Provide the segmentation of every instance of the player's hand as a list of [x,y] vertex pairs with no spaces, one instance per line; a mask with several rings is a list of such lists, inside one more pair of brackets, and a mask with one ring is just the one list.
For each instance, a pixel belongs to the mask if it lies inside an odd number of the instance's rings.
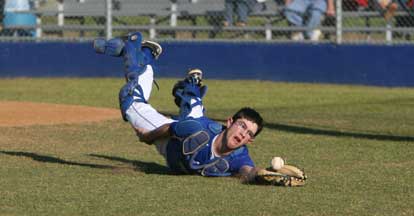
[[137,136],[141,142],[143,142],[147,144],[152,144],[150,143],[151,141],[148,137],[149,131],[143,128],[134,128],[135,131]]

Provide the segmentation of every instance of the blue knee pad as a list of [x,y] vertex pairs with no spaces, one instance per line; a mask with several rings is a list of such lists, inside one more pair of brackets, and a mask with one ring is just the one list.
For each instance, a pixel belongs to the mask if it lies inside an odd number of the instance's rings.
[[122,117],[124,121],[127,121],[126,114],[126,110],[131,106],[133,102],[140,102],[147,103],[147,102],[144,97],[144,94],[142,89],[140,85],[133,83],[137,81],[133,81],[135,80],[127,82],[120,90],[119,93],[119,104]]

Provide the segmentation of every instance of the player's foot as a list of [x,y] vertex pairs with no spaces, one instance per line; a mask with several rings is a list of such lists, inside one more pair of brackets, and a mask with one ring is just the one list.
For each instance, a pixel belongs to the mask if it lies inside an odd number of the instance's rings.
[[195,82],[196,85],[200,86],[202,85],[203,73],[200,69],[196,68],[192,69],[190,69],[187,73],[186,79],[190,81],[190,80],[194,80],[192,81]]
[[147,40],[143,40],[145,41],[142,41],[141,45],[142,47],[146,47],[150,49],[152,54],[156,60],[157,59],[158,59],[162,52],[163,51],[161,45],[156,42]]

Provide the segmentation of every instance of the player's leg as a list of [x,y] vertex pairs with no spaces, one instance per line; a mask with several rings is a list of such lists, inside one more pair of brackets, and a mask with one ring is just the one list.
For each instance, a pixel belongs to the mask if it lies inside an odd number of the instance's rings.
[[154,62],[162,52],[162,48],[158,43],[150,41],[142,41],[142,35],[138,32],[131,34],[124,38],[116,38],[106,41],[99,39],[94,41],[94,47],[97,52],[112,56],[122,57],[124,62],[125,76],[127,82],[121,89],[119,93],[119,102],[122,116],[124,120],[129,122],[133,127],[137,128],[139,127],[148,130],[152,130],[172,121],[171,119],[164,116],[154,109],[148,102],[152,89],[154,71],[152,66]]
[[175,85],[172,92],[175,99],[174,101],[180,110],[179,119],[191,118],[199,118],[203,116],[205,110],[202,101],[202,99],[206,93],[207,89],[207,86],[202,84],[202,80],[203,74],[200,69],[192,69],[187,72],[187,75],[185,79],[178,82]]
[[[126,69],[127,79],[127,83],[120,92],[120,103],[121,111],[130,124],[135,128],[139,127],[149,130],[153,130],[165,124],[170,123],[174,120],[166,117],[153,108],[148,102],[152,89],[154,72],[152,66],[162,51],[161,47],[158,43],[150,41],[141,41],[127,40],[125,44],[124,52],[123,56]],[[131,86],[134,86],[131,94]]]

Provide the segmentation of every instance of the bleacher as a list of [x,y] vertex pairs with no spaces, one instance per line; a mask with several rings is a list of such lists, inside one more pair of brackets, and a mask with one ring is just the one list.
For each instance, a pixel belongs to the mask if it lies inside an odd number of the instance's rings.
[[[271,23],[277,20],[281,20],[281,7],[272,0],[267,1],[257,9],[253,10],[250,16],[257,17],[261,17],[266,20],[264,25],[260,26],[247,26],[242,28],[238,27],[221,27],[224,14],[224,0],[112,0],[112,15],[114,24],[111,28],[115,31],[123,31],[138,30],[143,31],[148,30],[154,38],[157,33],[168,32],[174,34],[181,31],[188,31],[194,34],[201,31],[213,33],[211,36],[220,31],[241,31],[245,32],[254,31],[270,31]],[[29,11],[38,17],[37,27],[39,33],[52,32],[61,32],[67,30],[84,32],[87,31],[105,31],[105,18],[107,14],[107,6],[105,0],[64,0],[63,3],[59,4],[54,8],[39,8]],[[149,21],[142,23],[126,23],[124,17],[141,17]],[[48,17],[56,17],[57,22],[53,23],[42,21]],[[95,25],[88,25],[85,20],[89,18],[96,21]],[[186,24],[178,24],[181,19],[190,22],[180,22]],[[68,20],[77,20],[77,22],[68,22]]]
[[[111,15],[111,28],[115,35],[131,31],[142,31],[147,32],[150,38],[158,38],[159,34],[172,36],[168,38],[176,39],[178,35],[186,34],[188,38],[216,38],[217,34],[229,32],[239,36],[253,33],[267,40],[271,40],[277,32],[282,32],[286,35],[291,31],[305,30],[297,27],[287,26],[283,16],[284,1],[280,0],[268,0],[254,8],[249,15],[249,20],[256,20],[243,27],[233,26],[223,27],[222,22],[224,18],[225,0],[111,0],[112,10],[109,11]],[[46,38],[52,34],[54,38],[66,40],[65,32],[70,32],[74,39],[78,36],[84,40],[105,35],[106,25],[108,12],[106,0],[58,0],[54,6],[35,8],[28,12],[37,15],[37,26],[16,26],[16,28],[29,29],[36,28],[37,38]],[[380,32],[385,32],[388,26],[372,27],[369,20],[382,17],[380,13],[374,10],[354,10],[352,11],[343,11],[343,17],[349,18],[358,17],[366,20],[365,26],[344,29],[343,31]],[[331,23],[320,27],[323,32],[335,34],[335,18]],[[232,38],[229,34],[225,34],[228,40]],[[399,11],[397,15],[406,13]]]

